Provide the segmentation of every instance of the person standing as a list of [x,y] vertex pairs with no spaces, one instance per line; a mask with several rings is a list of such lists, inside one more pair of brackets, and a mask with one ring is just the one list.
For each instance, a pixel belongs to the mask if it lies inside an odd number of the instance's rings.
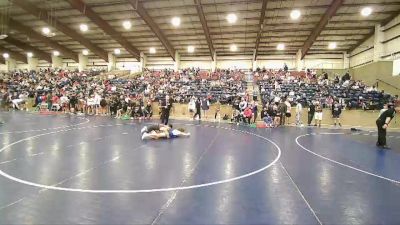
[[286,99],[285,102],[286,106],[285,121],[288,125],[290,124],[291,110],[291,105],[288,99]]
[[309,106],[308,113],[308,126],[311,126],[311,123],[314,117],[315,111],[315,106],[313,100]]
[[210,104],[207,98],[208,97],[204,97],[202,101],[201,102],[201,109],[202,107],[204,117],[207,118],[207,111],[209,110],[209,106]]
[[318,102],[316,103],[315,112],[315,126],[319,125],[317,126],[321,127],[323,112],[322,105]]
[[[378,139],[376,145],[376,146],[381,147],[386,149],[390,148],[387,146],[386,139],[386,132],[388,127],[390,123],[394,117],[396,113],[396,111],[393,104],[388,104],[388,109],[382,113],[376,121],[376,123],[378,131]],[[397,108],[397,112],[400,112],[400,108]]]
[[195,103],[196,99],[193,97],[191,98],[190,99],[190,100],[188,104],[188,108],[190,116],[190,118],[192,118],[194,113],[196,109],[196,105]]
[[195,100],[195,109],[196,109],[195,113],[193,117],[193,119],[196,119],[196,116],[198,116],[198,119],[201,120],[201,102],[200,98],[197,98],[196,102]]
[[278,124],[282,125],[285,125],[286,114],[287,112],[287,105],[285,103],[286,99],[281,99],[281,101],[278,106],[278,108],[280,119],[280,123]]
[[302,124],[301,117],[303,108],[301,103],[298,100],[296,107],[296,124],[297,126],[301,126]]
[[332,115],[334,122],[334,126],[338,125],[336,124],[338,123],[340,127],[342,126],[340,120],[340,116],[342,112],[342,107],[336,100],[332,107]]
[[254,118],[253,123],[257,123],[256,122],[258,115],[258,102],[255,101],[252,105],[253,105],[252,109],[253,115]]
[[171,107],[172,109],[172,104],[170,99],[168,95],[167,94],[165,98],[161,103],[161,123],[167,125],[169,120],[170,112]]

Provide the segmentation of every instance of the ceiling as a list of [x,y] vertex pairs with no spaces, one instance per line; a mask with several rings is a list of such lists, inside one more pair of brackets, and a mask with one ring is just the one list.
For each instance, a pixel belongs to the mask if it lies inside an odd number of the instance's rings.
[[[33,51],[42,58],[50,54],[55,50],[59,50],[64,58],[71,58],[70,55],[77,55],[84,49],[89,49],[90,57],[106,59],[107,54],[117,48],[121,49],[121,57],[130,56],[139,59],[138,52],[143,52],[148,56],[150,47],[156,48],[155,56],[160,57],[165,56],[175,58],[174,51],[178,51],[182,57],[189,56],[210,56],[213,48],[218,55],[253,55],[257,45],[257,55],[294,55],[308,43],[307,54],[334,53],[350,51],[373,33],[375,24],[384,23],[400,13],[400,0],[346,0],[342,1],[328,0],[204,0],[97,0],[1,0],[2,30],[10,37],[0,41],[2,51],[8,51],[25,55],[27,51]],[[331,17],[324,26],[319,27],[335,1],[339,2]],[[43,37],[41,29],[48,25],[56,35],[53,37]],[[370,6],[374,12],[368,17],[361,17],[360,12],[364,6]],[[302,14],[298,21],[291,20],[290,13],[294,9],[299,9]],[[239,19],[232,25],[227,22],[226,15],[234,12]],[[170,22],[173,16],[180,16],[182,23],[177,29]],[[130,20],[133,26],[129,31],[122,27],[123,20]],[[80,23],[86,23],[90,28],[84,33],[79,30]],[[334,51],[327,48],[328,44],[333,41],[337,43],[337,47]],[[285,50],[279,52],[276,47],[278,43],[285,43]],[[190,45],[195,46],[195,53],[189,53],[186,48]],[[234,53],[229,49],[233,43],[239,48]],[[15,23],[21,24],[26,27],[17,29]],[[56,49],[58,45],[65,46],[62,50]],[[205,23],[200,19],[204,15]],[[266,13],[261,13],[264,6]]]

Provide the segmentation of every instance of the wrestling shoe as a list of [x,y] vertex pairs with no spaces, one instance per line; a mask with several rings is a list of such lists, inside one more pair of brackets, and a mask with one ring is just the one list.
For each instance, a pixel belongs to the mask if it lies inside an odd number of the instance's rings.
[[144,126],[141,130],[141,132],[142,134],[146,132],[147,130],[147,126]]

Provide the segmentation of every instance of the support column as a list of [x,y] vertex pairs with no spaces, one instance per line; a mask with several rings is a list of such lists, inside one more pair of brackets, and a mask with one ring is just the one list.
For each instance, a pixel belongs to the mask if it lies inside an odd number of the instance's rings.
[[62,63],[62,59],[61,57],[52,55],[52,68],[62,68],[63,64]]
[[112,54],[114,53],[108,53],[108,70],[109,72],[113,70],[115,70],[116,66],[116,59],[115,55]]
[[215,72],[216,71],[217,63],[217,55],[215,50],[213,53],[213,57],[214,59],[211,63],[211,72]]
[[374,43],[374,62],[380,61],[381,59],[381,57],[384,53],[384,48],[382,42],[383,40],[384,42],[384,33],[385,32],[381,31],[381,26],[382,25],[378,24],[376,25],[375,26]]
[[79,62],[78,68],[79,72],[80,72],[84,71],[87,67],[88,61],[88,56],[84,55],[81,52],[78,56],[79,61],[78,64]]
[[179,71],[180,67],[180,55],[178,51],[175,51],[175,55],[174,70],[175,72]]
[[256,50],[254,50],[252,61],[252,71],[256,71],[257,69],[258,64],[257,66],[257,60],[255,56],[256,52]]
[[38,67],[38,58],[30,57],[27,58],[28,64],[28,70],[30,71],[34,70],[32,71],[37,71]]
[[302,71],[304,68],[304,60],[301,59],[302,55],[302,51],[301,50],[297,50],[299,51],[296,54],[296,70],[298,71]]
[[7,72],[10,72],[15,70],[17,65],[16,62],[16,60],[12,58],[7,58],[9,59],[6,59]]
[[145,52],[140,52],[140,69],[139,67],[140,71],[141,71],[143,72],[146,66],[147,62],[147,56],[143,53]]
[[349,54],[346,52],[344,52],[343,55],[343,69],[349,69],[350,67],[350,54]]

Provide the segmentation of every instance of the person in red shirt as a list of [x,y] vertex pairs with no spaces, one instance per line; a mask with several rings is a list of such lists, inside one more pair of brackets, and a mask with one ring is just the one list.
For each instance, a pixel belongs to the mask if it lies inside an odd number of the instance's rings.
[[243,113],[245,122],[246,122],[247,119],[247,123],[250,124],[251,122],[252,115],[252,111],[251,107],[247,107],[244,111]]

